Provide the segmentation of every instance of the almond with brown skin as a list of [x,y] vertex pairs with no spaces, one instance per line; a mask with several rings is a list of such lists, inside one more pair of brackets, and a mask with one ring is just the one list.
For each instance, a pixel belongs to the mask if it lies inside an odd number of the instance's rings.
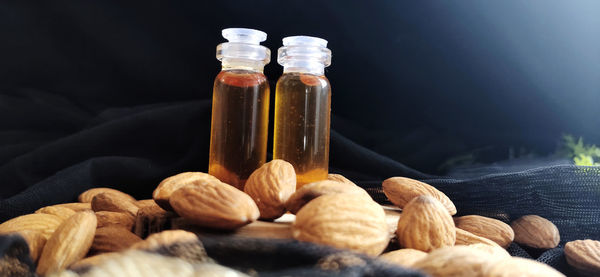
[[72,264],[69,268],[71,270],[84,272],[88,270],[85,269],[90,269],[91,267],[99,265],[106,261],[111,259],[114,258],[118,258],[120,254],[120,252],[105,252],[107,253],[96,254],[98,255],[89,256],[78,261]]
[[146,199],[142,200],[139,200],[135,202],[136,206],[139,206],[137,207],[141,208],[149,206],[155,206],[157,205],[155,201],[152,199]]
[[197,242],[199,241],[198,236],[194,233],[182,230],[166,230],[161,232],[149,235],[145,240],[138,242],[131,246],[132,249],[151,250],[171,245],[176,243]]
[[468,215],[454,218],[455,226],[474,234],[488,239],[493,241],[502,247],[507,248],[512,242],[514,238],[514,233],[511,227],[507,224],[499,220],[491,218],[475,215]]
[[151,234],[155,233],[160,232],[170,227],[170,220],[176,216],[174,212],[166,211],[158,206],[155,202],[153,205],[148,205],[143,207],[139,209],[137,215],[135,219],[135,227],[134,233],[140,237],[144,238]]
[[90,211],[92,210],[91,205],[91,203],[83,203],[76,202],[72,203],[66,203],[53,205],[51,206],[57,207],[61,207],[68,208],[76,212],[86,211]]
[[356,184],[342,175],[340,174],[335,174],[329,173],[328,176],[327,180],[329,180],[343,183],[356,186]]
[[255,221],[259,216],[259,211],[256,205],[250,196],[232,186],[228,185],[217,180],[218,181],[207,181],[201,185],[190,185],[182,187],[173,193],[170,202],[176,213],[197,225],[205,227],[223,229],[235,229]]
[[430,185],[413,179],[402,177],[392,177],[383,181],[382,186],[384,193],[389,200],[395,205],[402,208],[411,200],[416,197],[422,195],[428,195],[438,200],[448,211],[452,215],[456,214],[457,211],[455,206],[451,200],[442,192]]
[[560,241],[560,237],[558,229],[552,222],[542,217],[535,215],[525,215],[514,221],[510,225],[514,232],[514,242],[525,245],[533,248],[548,249],[557,247]]
[[495,256],[499,257],[503,257],[507,258],[511,257],[507,250],[494,243],[493,245],[484,243],[475,243],[473,244],[466,245],[466,246],[483,251]]
[[182,230],[167,230],[159,233],[152,234],[146,239],[131,246],[132,249],[144,250],[156,252],[166,255],[176,257],[193,262],[214,262],[207,254],[202,243],[196,234]]
[[47,240],[52,234],[64,220],[54,215],[38,213],[39,214],[29,214],[17,217],[0,224],[0,234],[5,234],[19,232],[28,230],[29,231],[40,231]]
[[83,212],[79,212],[72,216],[61,224],[47,241],[39,260],[36,272],[41,275],[59,271],[69,266],[84,257],[91,245],[94,237],[97,222],[95,214],[89,210]]
[[97,195],[101,193],[106,193],[106,192],[120,195],[121,198],[130,200],[131,201],[136,201],[136,199],[130,195],[115,189],[103,187],[97,187],[99,188],[95,188],[89,189],[80,194],[78,198],[78,201],[84,203],[91,203],[93,198]]
[[148,277],[168,277],[172,276],[183,277],[212,277],[217,276],[240,277],[247,277],[247,275],[229,268],[212,263],[200,262],[191,262],[178,258],[170,257],[145,251],[135,250],[130,250],[103,257],[98,261],[94,261],[95,265],[91,267],[83,276],[94,277],[119,277],[123,276]]
[[319,259],[315,267],[320,269],[320,270],[332,272],[338,272],[343,269],[351,267],[359,267],[363,268],[368,265],[366,259],[354,253],[350,252],[340,252],[336,253],[333,253]]
[[401,249],[389,252],[382,254],[379,258],[387,262],[399,265],[405,267],[411,267],[418,261],[426,257],[427,253],[416,249],[404,248],[406,249]]
[[288,162],[281,160],[273,160],[270,162],[266,163],[252,173],[245,184],[244,191],[252,198],[259,208],[260,214],[260,218],[268,220],[278,218],[286,212],[285,204],[290,197],[296,190],[296,175],[293,166]]
[[343,193],[358,194],[363,195],[366,197],[370,197],[368,193],[363,189],[357,186],[330,180],[324,180],[306,184],[298,189],[288,200],[285,205],[287,210],[294,214],[295,214],[308,202],[320,196],[328,194]]
[[329,194],[317,198],[311,201],[298,211],[295,221],[292,226],[292,234],[295,239],[305,241],[358,251],[373,256],[378,255],[385,249],[389,242],[390,236],[385,219],[385,212],[381,206],[369,198],[355,194]]
[[213,182],[220,181],[215,177],[206,173],[200,172],[185,172],[167,178],[162,181],[153,192],[153,198],[156,203],[162,208],[168,211],[174,211],[169,202],[170,197],[173,192],[182,187],[189,184],[195,184],[201,181],[208,181]]
[[135,222],[135,218],[128,213],[117,212],[105,211],[100,211],[95,213],[98,221],[97,228],[110,227],[120,227],[128,230],[132,230]]
[[469,245],[479,243],[487,244],[493,246],[499,246],[498,244],[486,238],[479,236],[476,235],[472,233],[459,228],[456,228],[456,240],[455,245]]
[[139,208],[135,204],[135,202],[130,199],[119,194],[109,192],[106,192],[95,195],[91,203],[92,210],[95,212],[103,211],[107,211],[127,213],[134,217],[135,217],[137,213]]
[[54,215],[62,219],[63,220],[65,220],[76,213],[74,210],[65,207],[59,206],[49,206],[38,209],[34,213],[50,214]]
[[486,265],[486,270],[485,268],[483,277],[511,277],[515,276],[524,277],[536,277],[540,276],[549,277],[566,277],[564,275],[548,265],[534,260],[518,257],[513,257],[502,259],[498,262]]
[[452,246],[433,250],[427,257],[416,262],[412,267],[424,272],[433,277],[461,276],[480,277],[484,276],[484,272],[487,267],[499,261],[503,257],[496,257],[486,252],[466,246]]
[[577,270],[577,271],[586,276],[600,276],[600,241],[587,239],[585,240],[577,240],[566,243],[564,249],[567,262]]
[[456,233],[454,223],[450,215],[442,204],[436,199],[430,196],[422,195],[414,198],[404,206],[402,214],[398,222],[396,233],[400,246],[428,252],[435,249],[454,245],[456,240]]
[[141,241],[141,238],[140,238],[128,230],[124,228],[116,227],[103,227],[96,230],[96,231],[90,251],[94,253],[117,252],[128,248],[136,243]]

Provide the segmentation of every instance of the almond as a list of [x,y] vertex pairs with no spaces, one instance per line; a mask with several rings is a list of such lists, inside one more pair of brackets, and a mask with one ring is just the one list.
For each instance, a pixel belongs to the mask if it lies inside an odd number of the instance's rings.
[[179,215],[200,226],[212,228],[227,229],[234,229],[250,223],[256,220],[259,216],[259,211],[253,200],[246,194],[232,186],[228,185],[217,180],[213,181],[204,180],[203,185],[190,185],[182,187],[173,193],[170,199],[170,204]]
[[465,246],[453,246],[433,250],[427,257],[416,262],[412,267],[422,271],[433,277],[460,276],[464,276],[477,277],[484,276],[484,270],[489,266],[501,259],[483,251]]
[[80,194],[78,198],[78,201],[84,203],[91,203],[93,198],[97,195],[101,193],[105,193],[106,192],[120,195],[121,198],[130,200],[131,201],[136,201],[136,199],[130,195],[115,189],[103,187],[98,187],[100,188],[95,188],[89,189]]
[[162,208],[168,211],[174,211],[169,202],[169,199],[172,193],[178,189],[186,185],[191,184],[197,183],[199,181],[209,181],[213,182],[220,181],[215,177],[206,173],[200,172],[185,172],[167,178],[163,180],[153,192],[153,198],[156,203]]
[[268,220],[278,218],[286,212],[285,203],[296,190],[296,175],[293,166],[288,162],[281,160],[273,160],[270,162],[266,163],[252,173],[249,177],[245,184],[244,191],[254,200],[258,207],[260,212],[260,218]]
[[524,277],[535,277],[539,276],[550,277],[564,277],[564,275],[548,265],[534,260],[518,257],[504,258],[495,263],[487,265],[483,276],[488,277],[511,277],[515,276]]
[[96,212],[97,222],[97,228],[108,227],[120,227],[128,230],[132,230],[135,222],[135,218],[128,213],[115,212],[107,211],[101,211]]
[[236,277],[249,276],[242,273],[226,267],[211,263],[199,262],[191,263],[185,260],[161,255],[144,251],[136,250],[129,250],[124,252],[104,257],[99,261],[86,272],[85,276],[104,277],[129,276],[158,277],[174,276],[191,277],[204,277],[221,276]]
[[51,206],[56,207],[61,207],[68,208],[76,212],[86,211],[90,211],[92,210],[91,205],[91,203],[83,203],[76,202],[72,203],[66,203],[54,205]]
[[456,240],[456,233],[454,223],[450,215],[442,204],[438,200],[430,196],[422,195],[414,198],[404,206],[402,214],[398,222],[396,233],[400,246],[428,252],[434,249],[454,245]]
[[44,237],[44,238],[48,239],[63,221],[62,219],[54,215],[38,213],[39,214],[29,214],[17,217],[0,224],[0,234],[4,234],[25,231],[27,230],[32,231],[40,231]]
[[469,245],[478,243],[487,244],[493,246],[499,246],[498,244],[486,238],[479,236],[476,235],[472,233],[459,228],[456,228],[456,240],[455,245]]
[[58,272],[49,274],[44,277],[81,277],[80,275],[75,272],[74,272],[70,270],[65,270]]
[[510,245],[514,238],[514,233],[511,227],[507,224],[499,220],[491,218],[475,215],[468,215],[455,218],[454,220],[457,227],[477,235],[493,241],[505,249]]
[[587,239],[585,240],[577,240],[566,243],[564,249],[567,262],[585,276],[600,276],[600,241]]
[[138,237],[144,238],[153,233],[156,233],[168,228],[170,221],[175,215],[173,212],[167,211],[161,208],[155,203],[154,204],[145,206],[140,208],[135,219],[135,228],[134,232]]
[[503,257],[508,258],[512,256],[507,252],[507,250],[494,243],[492,246],[492,244],[482,243],[475,243],[473,244],[466,245],[466,246],[486,252],[497,257]]
[[317,262],[316,267],[322,270],[332,272],[338,272],[351,267],[358,268],[363,268],[367,266],[367,262],[365,258],[360,256],[355,253],[350,252],[346,251],[334,253],[321,258]]
[[405,267],[411,267],[418,261],[426,257],[427,253],[419,250],[407,248],[403,249],[387,252],[378,257],[387,262],[399,265]]
[[448,211],[452,215],[456,214],[457,212],[456,208],[452,201],[442,192],[430,185],[413,179],[402,177],[392,177],[383,181],[382,185],[384,193],[389,200],[395,205],[402,208],[411,200],[416,197],[422,195],[428,195],[438,200]]
[[327,180],[329,180],[343,183],[356,186],[356,184],[342,175],[340,174],[330,174],[332,173],[328,174]]
[[45,245],[39,260],[36,272],[41,275],[59,271],[69,266],[84,257],[91,245],[94,237],[97,222],[95,214],[91,210],[77,213],[66,220],[60,225],[48,240]]
[[354,194],[331,194],[319,197],[310,202],[298,211],[295,221],[292,226],[292,234],[295,239],[305,241],[353,250],[371,255],[379,255],[387,246],[390,238],[383,208],[377,203],[366,197]]
[[560,241],[560,237],[558,229],[552,222],[542,217],[535,215],[525,215],[514,221],[510,225],[514,232],[514,242],[525,245],[533,248],[548,249],[557,247]]
[[132,249],[151,250],[170,245],[176,243],[194,242],[198,242],[199,240],[197,235],[193,233],[187,231],[181,230],[168,230],[153,234],[149,236],[144,240],[132,245]]
[[74,210],[65,207],[59,206],[49,206],[38,209],[34,213],[50,214],[54,215],[62,219],[63,220],[65,220],[76,213]]
[[298,189],[288,200],[285,205],[287,210],[294,214],[295,214],[308,202],[320,196],[328,194],[343,193],[360,194],[370,198],[368,193],[363,189],[357,186],[330,180],[324,180],[307,184]]
[[131,216],[135,217],[139,208],[135,205],[135,201],[123,196],[121,194],[117,194],[109,192],[104,192],[94,196],[91,203],[92,210],[95,212],[104,211],[121,212],[130,214]]
[[22,236],[26,241],[29,247],[31,257],[34,262],[36,262],[40,255],[47,240],[44,236],[41,231],[24,230],[17,233]]
[[146,199],[142,200],[139,200],[135,202],[135,205],[141,208],[149,206],[155,206],[157,205],[155,201],[152,199]]
[[90,250],[94,253],[117,252],[128,248],[134,244],[141,241],[141,238],[140,238],[128,230],[124,228],[116,227],[103,227],[97,229],[94,237],[92,245]]
[[132,249],[145,250],[151,251],[162,254],[176,257],[193,262],[214,262],[207,254],[202,243],[196,234],[182,230],[167,230],[159,233],[152,234],[146,239],[131,246]]
[[81,271],[85,272],[87,268],[88,269],[94,266],[100,265],[102,263],[113,258],[118,258],[120,254],[120,252],[105,252],[107,253],[103,253],[87,257],[80,260],[74,263],[70,266],[69,265],[69,269],[76,271]]

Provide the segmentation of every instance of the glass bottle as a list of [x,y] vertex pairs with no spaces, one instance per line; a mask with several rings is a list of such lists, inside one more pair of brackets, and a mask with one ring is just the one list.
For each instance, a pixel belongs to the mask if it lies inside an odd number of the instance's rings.
[[268,82],[263,72],[263,67],[270,62],[270,50],[259,43],[267,39],[266,33],[257,30],[241,28],[229,28],[222,31],[223,37],[229,41],[218,45],[216,55],[218,60],[222,61],[222,70],[215,79],[213,91],[211,131],[209,158],[209,173],[224,182],[242,190],[247,179],[251,173],[265,163],[268,131],[269,96],[270,92]]
[[326,48],[327,41],[316,37],[300,36],[292,36],[283,39],[283,46],[278,51],[278,63],[284,67],[284,72],[276,84],[275,105],[274,148],[273,153],[274,159],[282,159],[289,162],[294,166],[297,176],[297,189],[305,184],[320,180],[327,179],[328,170],[331,91],[330,83],[324,75],[324,68],[331,64],[331,51]]

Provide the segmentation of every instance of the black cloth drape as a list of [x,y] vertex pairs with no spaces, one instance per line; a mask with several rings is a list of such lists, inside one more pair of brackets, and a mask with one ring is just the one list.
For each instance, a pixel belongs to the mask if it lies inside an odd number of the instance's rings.
[[[600,170],[596,167],[576,167],[565,161],[521,160],[453,170],[451,174],[443,174],[439,167],[451,158],[467,158],[486,164],[507,158],[509,152],[549,154],[563,131],[594,141],[599,138],[598,71],[597,3],[586,1],[566,4],[556,0],[542,3],[467,1],[450,5],[431,2],[342,1],[272,1],[197,1],[181,2],[147,1],[142,4],[119,1],[79,2],[66,1],[38,2],[8,0],[0,6],[0,222],[47,205],[74,201],[79,193],[94,186],[114,187],[141,199],[148,198],[161,179],[183,171],[206,171],[208,159],[211,86],[220,66],[215,56],[215,46],[222,41],[219,30],[229,27],[249,27],[266,31],[270,37],[264,44],[272,50],[272,62],[264,69],[273,91],[281,70],[274,55],[284,36],[302,34],[325,37],[333,53],[333,65],[325,70],[333,89],[330,171],[342,174],[366,188],[378,202],[385,203],[380,186],[381,180],[396,175],[421,179],[441,189],[455,201],[460,214],[481,214],[509,221],[525,214],[537,214],[555,222],[561,233],[561,245],[572,239],[600,239]],[[512,246],[511,254],[536,258],[569,273],[561,247],[541,253]],[[0,244],[5,250],[21,243],[1,237]]]

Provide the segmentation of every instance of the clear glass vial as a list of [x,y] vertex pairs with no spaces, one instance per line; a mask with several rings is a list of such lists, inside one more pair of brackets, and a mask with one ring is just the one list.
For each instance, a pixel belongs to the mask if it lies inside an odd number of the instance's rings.
[[327,41],[319,38],[306,36],[292,36],[283,39],[283,46],[278,51],[278,63],[284,67],[284,73],[277,82],[275,100],[274,150],[273,151],[274,159],[282,159],[289,162],[294,166],[297,176],[297,187],[319,180],[327,179],[329,156],[331,89],[329,81],[324,75],[324,68],[331,64],[331,51],[326,48]]
[[222,61],[222,70],[215,79],[213,91],[211,131],[208,172],[222,181],[238,188],[242,189],[250,174],[265,163],[268,131],[269,96],[270,92],[268,82],[263,72],[263,67],[270,62],[270,50],[259,43],[267,39],[266,33],[257,30],[241,28],[229,28],[222,31],[223,37],[229,41],[218,45],[216,55],[218,60]]

